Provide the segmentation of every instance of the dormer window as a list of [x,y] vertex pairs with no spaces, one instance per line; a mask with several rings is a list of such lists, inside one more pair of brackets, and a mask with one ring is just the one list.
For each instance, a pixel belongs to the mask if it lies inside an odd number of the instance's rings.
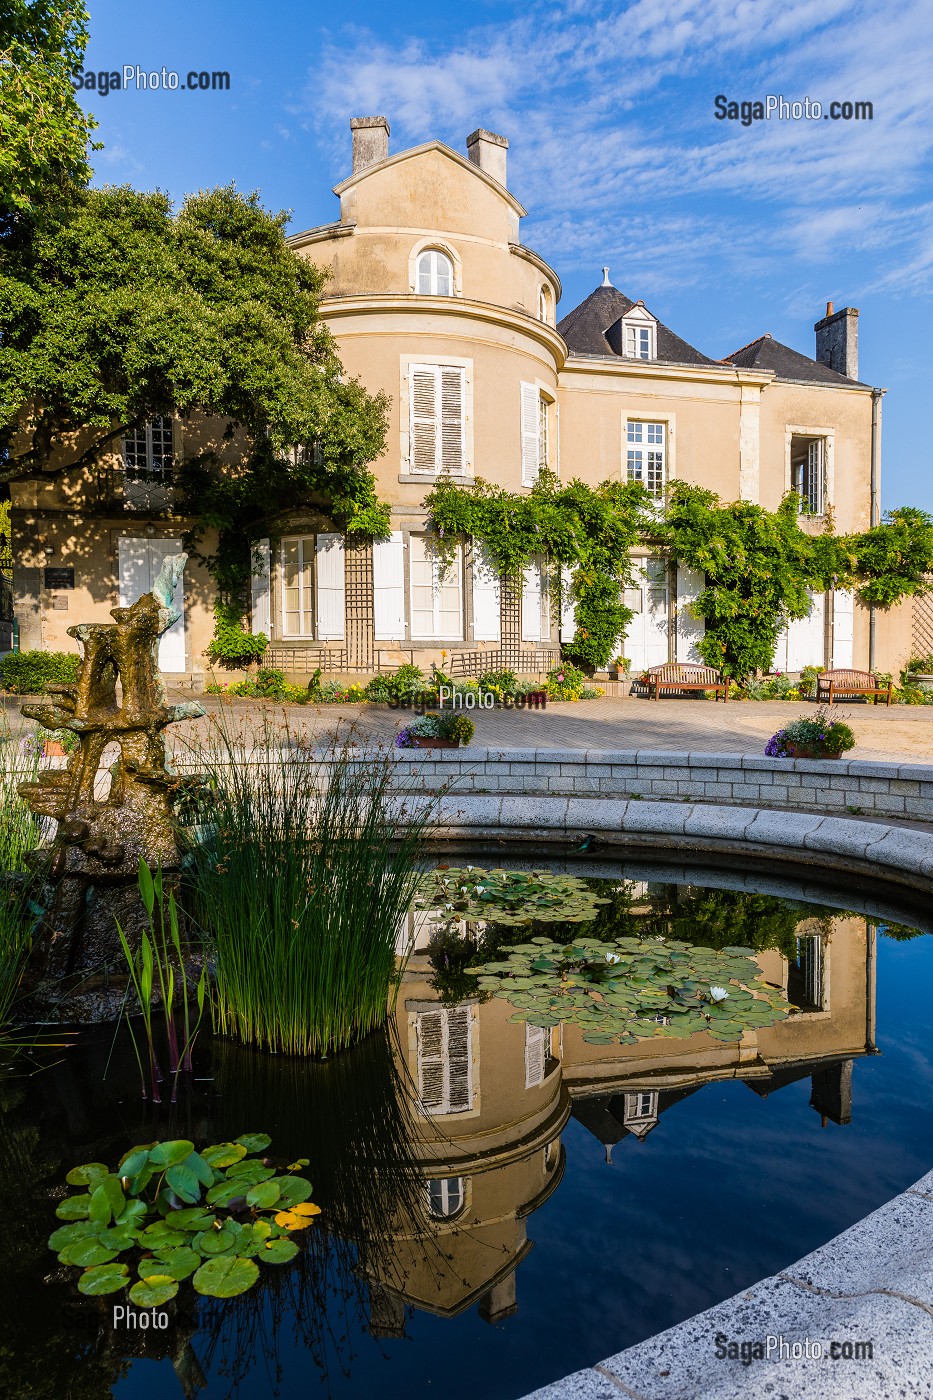
[[428,249],[420,254],[417,261],[417,292],[422,295],[453,296],[454,279],[452,263],[446,254],[436,249]]
[[640,301],[608,328],[606,335],[612,350],[621,357],[645,361],[657,358],[657,322]]

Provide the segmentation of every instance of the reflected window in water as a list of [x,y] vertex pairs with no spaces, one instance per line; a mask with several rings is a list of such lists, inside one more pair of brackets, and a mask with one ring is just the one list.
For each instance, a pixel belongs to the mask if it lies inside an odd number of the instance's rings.
[[416,1012],[418,1090],[423,1111],[428,1114],[449,1114],[468,1111],[473,1107],[473,1037],[474,1017],[472,1005],[468,1003],[451,1007],[434,1007]]
[[525,1030],[525,1088],[539,1087],[544,1081],[547,1056],[547,1032],[545,1028],[526,1023]]
[[464,1209],[466,1198],[466,1185],[463,1177],[431,1179],[426,1183],[427,1206],[429,1215],[436,1219],[452,1219]]
[[804,935],[796,938],[797,960],[788,964],[788,998],[803,1011],[824,1009],[823,996],[823,938],[819,935]]

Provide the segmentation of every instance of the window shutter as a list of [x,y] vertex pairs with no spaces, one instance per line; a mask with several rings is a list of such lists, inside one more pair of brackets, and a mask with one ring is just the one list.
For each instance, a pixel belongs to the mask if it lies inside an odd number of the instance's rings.
[[521,431],[522,485],[533,485],[537,479],[539,467],[539,404],[540,396],[536,385],[522,382],[521,387]]
[[539,1087],[543,1082],[545,1073],[545,1064],[547,1056],[545,1028],[526,1023],[525,1030],[525,1088]]
[[696,645],[705,632],[704,619],[696,618],[689,609],[689,605],[695,601],[705,589],[705,575],[678,563],[677,572],[676,656],[678,661],[698,663],[703,660]]
[[833,597],[832,667],[852,668],[854,655],[854,594],[845,590],[835,590]]
[[374,623],[374,636],[376,640],[401,640],[405,638],[404,544],[402,531],[394,531],[388,540],[376,540],[373,545]]
[[268,638],[271,634],[271,612],[270,595],[271,557],[270,540],[265,538],[256,542],[253,548],[253,572],[251,576],[251,629],[254,634],[264,633]]
[[317,635],[320,640],[344,639],[345,592],[344,537],[338,534],[317,534],[315,547],[316,567]]
[[410,400],[410,468],[412,472],[435,474],[437,467],[439,427],[437,409],[438,368],[433,366],[412,366],[410,372],[409,394]]
[[425,1113],[443,1114],[467,1111],[472,1107],[472,1013],[469,1004],[418,1012],[416,1020],[418,1091]]
[[490,557],[479,541],[473,540],[471,571],[472,579],[473,633],[474,640],[499,641],[501,634],[500,577]]
[[440,451],[437,469],[454,474],[462,474],[464,465],[464,372],[462,368],[443,366],[439,368],[440,391]]
[[572,571],[566,566],[561,566],[561,605],[560,638],[562,642],[572,641],[576,633],[575,603],[570,596],[570,592],[572,581]]
[[429,1113],[445,1112],[444,1035],[444,1025],[445,1009],[417,1013],[417,1044],[418,1090],[423,1109]]
[[542,571],[539,559],[532,559],[525,568],[524,573],[521,614],[521,635],[523,641],[540,641],[542,622]]
[[446,1008],[448,1052],[448,1111],[452,1113],[469,1110],[472,1106],[472,1083],[471,1042],[472,1014],[470,1005]]
[[812,513],[819,515],[823,513],[824,479],[823,439],[815,439],[808,444],[808,475],[807,506]]

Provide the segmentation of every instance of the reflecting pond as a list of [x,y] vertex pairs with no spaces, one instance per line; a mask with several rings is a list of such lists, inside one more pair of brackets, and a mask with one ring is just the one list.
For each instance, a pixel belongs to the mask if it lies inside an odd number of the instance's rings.
[[[141,1105],[132,1051],[108,1029],[89,1035],[43,1071],[0,1081],[0,1191],[4,1220],[0,1282],[0,1393],[12,1400],[169,1397],[370,1396],[515,1397],[661,1330],[795,1260],[910,1184],[933,1164],[933,1117],[930,1113],[933,943],[915,910],[856,893],[721,870],[590,861],[550,867],[556,875],[586,876],[567,924],[542,896],[527,901],[534,920],[505,918],[454,896],[422,901],[399,932],[399,947],[413,946],[389,1028],[323,1064],[270,1057],[215,1039],[201,1044],[194,1083],[173,1110]],[[247,1133],[266,1132],[279,1156],[308,1159],[319,1216],[294,1264],[263,1271],[260,1285],[235,1300],[201,1299],[183,1287],[159,1331],[113,1327],[113,1298],[82,1298],[46,1246],[66,1170],[78,1161],[117,1159],[131,1143],[175,1135],[205,1144]],[[654,996],[649,1033],[607,1038],[537,1003],[533,970],[524,1008],[476,971],[537,938],[572,945],[582,932],[632,953],[623,973]],[[763,989],[793,1013],[758,1017],[735,1035],[674,1034],[664,987],[639,949],[686,949],[702,972],[749,949]],[[614,967],[612,994],[626,999]]]

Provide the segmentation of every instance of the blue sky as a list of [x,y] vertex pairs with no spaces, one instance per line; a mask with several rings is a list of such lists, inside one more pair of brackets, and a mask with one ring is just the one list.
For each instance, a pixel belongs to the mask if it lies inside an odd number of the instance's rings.
[[[187,191],[233,181],[243,190],[259,189],[268,207],[291,209],[294,231],[337,217],[331,186],[349,172],[349,116],[379,112],[389,116],[393,151],[436,137],[463,151],[466,135],[480,125],[509,136],[509,185],[529,210],[522,237],[561,274],[563,315],[594,288],[606,263],[614,283],[710,356],[720,357],[766,332],[811,355],[814,325],[828,301],[860,307],[860,378],[889,389],[884,405],[884,505],[917,504],[933,511],[933,453],[928,413],[933,279],[933,191],[931,187],[933,7],[928,0],[615,0],[568,0],[544,6],[476,0],[469,6],[356,2],[352,7],[281,3],[263,9],[240,0],[170,0],[145,8],[110,0],[90,0],[92,36],[85,69],[225,69],[231,73],[230,92],[121,92],[81,97],[100,122],[96,180],[163,188],[179,200]],[[873,121],[761,121],[748,127],[714,118],[715,95],[741,101],[782,94],[788,101],[871,101]]]

